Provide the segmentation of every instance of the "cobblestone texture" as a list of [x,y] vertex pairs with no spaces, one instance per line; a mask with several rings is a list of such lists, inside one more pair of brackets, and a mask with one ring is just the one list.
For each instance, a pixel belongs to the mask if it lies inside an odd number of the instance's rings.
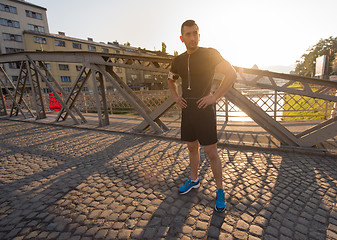
[[228,206],[225,212],[221,214],[214,212],[215,185],[209,163],[202,150],[202,154],[200,177],[202,186],[186,195],[180,196],[176,191],[189,175],[187,147],[180,142],[153,138],[75,129],[63,127],[0,120],[0,239],[156,239],[160,238],[189,239],[337,239],[337,207],[336,203],[337,183],[337,165],[336,158],[288,153],[218,148],[222,160],[226,195]]

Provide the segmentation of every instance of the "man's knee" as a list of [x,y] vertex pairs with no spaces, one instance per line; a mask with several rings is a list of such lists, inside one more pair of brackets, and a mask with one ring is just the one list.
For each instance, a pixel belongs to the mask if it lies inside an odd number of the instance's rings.
[[214,145],[204,146],[204,148],[206,153],[208,157],[211,161],[213,160],[217,160],[218,158],[217,146],[216,144],[212,144]]
[[198,141],[193,141],[195,142],[187,142],[187,145],[189,152],[193,153],[194,152],[198,152],[199,150],[199,148],[200,146]]

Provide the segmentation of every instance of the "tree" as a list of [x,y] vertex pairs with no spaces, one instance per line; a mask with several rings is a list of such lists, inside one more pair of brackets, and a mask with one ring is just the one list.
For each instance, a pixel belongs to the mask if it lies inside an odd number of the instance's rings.
[[295,71],[295,73],[303,76],[313,77],[315,75],[316,59],[318,57],[323,55],[327,55],[329,58],[329,73],[333,72],[332,68],[332,64],[334,61],[336,56],[337,50],[337,37],[333,38],[331,35],[329,38],[325,39],[320,39],[318,43],[312,47],[307,50],[307,53],[303,54],[300,60],[297,61],[297,65]]
[[166,47],[167,47],[165,43],[163,41],[162,43],[162,52],[165,53],[166,53]]
[[127,42],[123,44],[126,46],[131,46],[130,42]]
[[174,56],[178,56],[178,51],[174,51]]

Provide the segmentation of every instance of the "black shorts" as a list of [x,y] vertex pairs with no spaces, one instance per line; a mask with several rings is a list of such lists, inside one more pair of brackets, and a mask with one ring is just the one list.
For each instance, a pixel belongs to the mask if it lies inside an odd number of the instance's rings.
[[200,144],[204,146],[213,144],[217,143],[218,139],[217,137],[216,116],[215,105],[210,105],[204,109],[198,109],[195,100],[187,102],[188,107],[182,110],[181,133],[181,140],[188,142],[192,142],[198,140]]

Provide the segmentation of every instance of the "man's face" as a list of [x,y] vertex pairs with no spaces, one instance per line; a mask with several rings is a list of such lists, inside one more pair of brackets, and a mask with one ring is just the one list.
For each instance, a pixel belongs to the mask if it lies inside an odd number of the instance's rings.
[[200,39],[200,35],[198,29],[196,25],[192,26],[184,26],[183,29],[183,34],[180,38],[182,42],[184,42],[187,49],[189,50],[193,50],[197,48]]

